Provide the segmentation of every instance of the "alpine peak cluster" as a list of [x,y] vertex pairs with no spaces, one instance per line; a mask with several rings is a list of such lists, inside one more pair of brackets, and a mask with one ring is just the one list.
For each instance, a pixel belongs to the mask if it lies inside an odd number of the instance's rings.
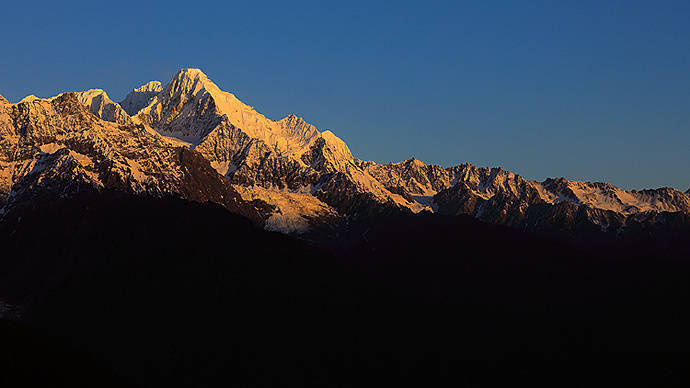
[[83,190],[116,190],[156,196],[176,196],[198,201],[212,201],[252,218],[269,229],[297,233],[353,218],[400,212],[413,213],[469,214],[489,222],[536,230],[558,227],[573,230],[583,225],[609,231],[619,231],[633,224],[665,222],[675,214],[690,214],[690,189],[685,193],[670,188],[625,191],[607,183],[569,181],[563,178],[532,181],[500,168],[482,168],[467,164],[449,167],[427,164],[413,158],[398,163],[380,164],[355,158],[345,142],[329,131],[322,132],[299,116],[291,115],[279,120],[270,119],[218,87],[200,69],[181,69],[164,87],[159,81],[152,81],[134,89],[119,103],[112,101],[105,91],[98,89],[64,94],[46,99],[30,96],[13,105],[0,95],[0,204],[3,214],[45,195],[67,196]]

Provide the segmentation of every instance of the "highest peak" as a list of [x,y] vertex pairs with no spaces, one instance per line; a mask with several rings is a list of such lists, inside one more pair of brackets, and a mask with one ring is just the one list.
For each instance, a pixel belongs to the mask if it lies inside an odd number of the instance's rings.
[[165,88],[165,93],[174,93],[176,90],[184,93],[192,92],[193,94],[202,89],[211,92],[220,92],[220,90],[200,69],[188,68],[179,70]]
[[162,85],[160,81],[149,81],[149,82],[133,90],[135,92],[159,92],[163,90]]
[[195,68],[186,68],[179,70],[176,74],[174,78],[179,79],[190,79],[194,80],[200,78],[204,79],[208,79],[208,77],[204,74],[202,70]]

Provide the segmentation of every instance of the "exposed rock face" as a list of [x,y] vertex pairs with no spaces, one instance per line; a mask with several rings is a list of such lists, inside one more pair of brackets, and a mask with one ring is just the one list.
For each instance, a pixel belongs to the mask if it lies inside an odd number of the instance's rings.
[[0,104],[9,104],[9,101],[5,99],[1,94],[0,96]]
[[50,100],[37,99],[12,105],[0,105],[0,193],[5,203],[5,211],[48,195],[66,197],[86,189],[112,189],[135,193],[143,193],[159,197],[180,197],[202,202],[211,201],[221,204],[231,210],[259,221],[258,210],[245,202],[225,179],[217,175],[204,158],[194,151],[174,146],[161,136],[139,125],[123,125],[102,120],[86,109],[75,93],[66,93]]
[[142,109],[150,104],[153,98],[155,98],[162,90],[162,84],[158,81],[151,81],[146,84],[134,89],[126,96],[124,100],[120,102],[120,106],[131,116],[136,114]]
[[[200,201],[210,200],[231,208],[237,203],[251,202],[255,212],[260,212],[268,219],[267,228],[291,232],[301,232],[325,223],[331,225],[347,218],[396,213],[436,212],[447,215],[468,214],[485,221],[536,230],[555,228],[568,231],[596,229],[616,232],[629,223],[655,223],[670,219],[667,215],[676,212],[690,213],[690,195],[670,188],[636,191],[621,190],[607,183],[569,181],[563,178],[530,181],[502,168],[482,168],[466,164],[446,168],[427,164],[413,158],[399,163],[380,164],[356,159],[346,144],[330,131],[321,132],[302,118],[290,115],[280,120],[271,120],[237,99],[233,94],[222,91],[199,69],[182,69],[164,87],[155,80],[132,91],[120,105],[112,102],[102,90],[92,90],[45,100],[31,95],[18,104],[0,103],[0,194],[13,201],[28,188],[34,189],[43,181],[68,193],[86,186],[113,188],[159,195],[177,195]],[[71,179],[62,186],[57,182],[66,175]]]

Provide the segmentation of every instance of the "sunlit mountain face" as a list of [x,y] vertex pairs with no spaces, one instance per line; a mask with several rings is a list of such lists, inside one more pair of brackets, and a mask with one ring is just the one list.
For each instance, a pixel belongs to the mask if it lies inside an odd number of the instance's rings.
[[682,383],[684,364],[675,356],[690,350],[688,302],[690,295],[690,193],[668,188],[624,190],[607,183],[550,178],[540,182],[528,180],[501,167],[437,166],[413,158],[388,165],[362,160],[335,133],[320,130],[299,117],[269,118],[220,88],[199,69],[182,69],[167,83],[152,81],[136,88],[118,104],[100,89],[66,93],[47,99],[29,96],[14,104],[0,96],[0,339],[0,376],[13,386],[337,386],[440,386],[502,386],[520,384],[562,386]]
[[200,69],[182,69],[164,86],[156,80],[134,89],[121,103],[113,102],[103,90],[95,89],[77,93],[66,93],[46,100],[31,96],[14,105],[2,99],[0,118],[2,129],[0,187],[5,213],[38,191],[79,191],[73,181],[96,188],[118,189],[130,193],[214,201],[232,208],[225,197],[216,198],[203,192],[210,187],[192,182],[194,171],[182,168],[178,154],[192,155],[202,163],[210,166],[220,177],[208,178],[234,192],[234,202],[253,203],[260,222],[266,229],[296,234],[311,233],[356,219],[385,214],[418,214],[424,212],[445,215],[470,215],[483,221],[536,231],[557,229],[576,234],[583,228],[618,234],[636,226],[663,224],[690,212],[689,194],[669,188],[626,191],[607,183],[570,181],[564,178],[548,179],[542,182],[530,181],[500,167],[484,168],[466,164],[448,167],[427,164],[414,158],[397,163],[379,164],[358,159],[344,142],[329,130],[323,132],[293,114],[278,120],[268,118],[216,86]]

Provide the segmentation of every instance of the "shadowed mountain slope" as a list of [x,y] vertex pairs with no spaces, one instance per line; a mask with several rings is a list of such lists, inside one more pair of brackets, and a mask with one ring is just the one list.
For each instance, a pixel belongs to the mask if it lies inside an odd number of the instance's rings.
[[[598,247],[577,248],[570,242],[480,222],[470,217],[402,216],[384,217],[320,250],[283,234],[266,232],[217,205],[128,195],[117,191],[96,191],[67,200],[45,201],[2,224],[0,242],[6,254],[0,260],[0,297],[12,317],[77,349],[111,372],[105,373],[133,386],[273,386],[277,383],[304,386],[379,386],[387,384],[439,384],[450,381],[456,386],[504,386],[508,381],[550,386],[557,380],[561,386],[600,385],[658,381],[677,382],[685,378],[682,369],[660,372],[683,361],[678,357],[657,358],[664,352],[683,352],[690,348],[688,309],[690,261],[673,259],[673,245],[686,240],[668,239],[668,248],[640,252],[605,241]],[[634,360],[614,355],[622,351],[643,352]],[[632,365],[638,368],[632,373],[620,374]]]

